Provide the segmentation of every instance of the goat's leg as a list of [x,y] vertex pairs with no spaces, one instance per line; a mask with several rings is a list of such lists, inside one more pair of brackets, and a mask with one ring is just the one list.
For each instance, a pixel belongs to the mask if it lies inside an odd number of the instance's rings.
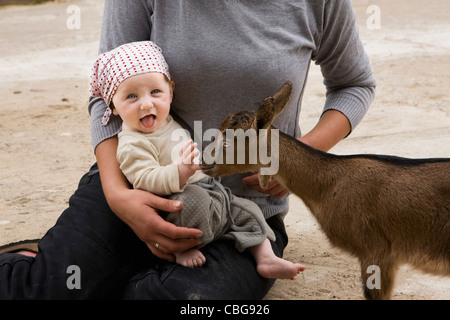
[[372,300],[387,300],[391,299],[392,293],[394,287],[395,277],[398,268],[396,263],[389,258],[375,259],[371,258],[361,262],[361,277],[365,299]]

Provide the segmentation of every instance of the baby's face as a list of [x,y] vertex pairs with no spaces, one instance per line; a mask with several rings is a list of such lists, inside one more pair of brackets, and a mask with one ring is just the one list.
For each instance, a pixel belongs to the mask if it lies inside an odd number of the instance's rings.
[[132,76],[124,80],[119,86],[112,100],[114,107],[113,114],[118,115],[123,119],[124,129],[145,133],[151,133],[164,126],[167,122],[167,118],[169,113],[173,95],[173,86],[167,82],[162,73],[152,72]]

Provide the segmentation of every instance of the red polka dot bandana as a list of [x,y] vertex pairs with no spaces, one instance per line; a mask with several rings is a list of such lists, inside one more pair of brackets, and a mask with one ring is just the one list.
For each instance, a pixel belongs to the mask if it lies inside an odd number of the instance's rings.
[[165,60],[161,49],[154,43],[150,41],[144,41],[125,44],[111,51],[99,55],[93,66],[90,81],[90,96],[103,98],[108,107],[102,119],[102,125],[107,125],[112,112],[109,106],[114,95],[120,83],[129,77],[143,73],[154,72],[162,73],[171,79],[168,66]]

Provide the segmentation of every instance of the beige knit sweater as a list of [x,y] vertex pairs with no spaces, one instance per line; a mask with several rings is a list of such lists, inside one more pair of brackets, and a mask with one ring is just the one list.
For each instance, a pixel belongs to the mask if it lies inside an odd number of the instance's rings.
[[[152,133],[147,134],[129,131],[122,131],[119,135],[119,141],[117,153],[117,159],[120,165],[122,171],[134,188],[146,190],[158,195],[167,195],[183,191],[186,185],[180,186],[177,162],[179,158],[179,152],[183,144],[189,137],[188,133],[169,115],[167,124],[163,127]],[[188,183],[194,183],[206,177],[201,171],[197,171],[193,176],[189,178]]]

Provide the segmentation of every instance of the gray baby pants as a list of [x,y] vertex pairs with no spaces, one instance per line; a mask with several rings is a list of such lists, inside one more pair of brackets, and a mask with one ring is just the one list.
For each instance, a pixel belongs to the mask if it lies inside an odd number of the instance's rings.
[[219,238],[231,240],[234,240],[236,248],[241,252],[248,248],[262,243],[267,238],[275,242],[275,236],[269,225],[267,224],[262,212],[257,204],[249,200],[232,195],[229,189],[225,187],[217,180],[213,178],[206,178],[196,183],[187,185],[183,192],[170,195],[169,198],[173,200],[179,200],[183,202],[183,207],[179,212],[173,213],[166,213],[162,215],[166,220],[178,226],[200,229],[203,233],[202,242],[201,247]]

